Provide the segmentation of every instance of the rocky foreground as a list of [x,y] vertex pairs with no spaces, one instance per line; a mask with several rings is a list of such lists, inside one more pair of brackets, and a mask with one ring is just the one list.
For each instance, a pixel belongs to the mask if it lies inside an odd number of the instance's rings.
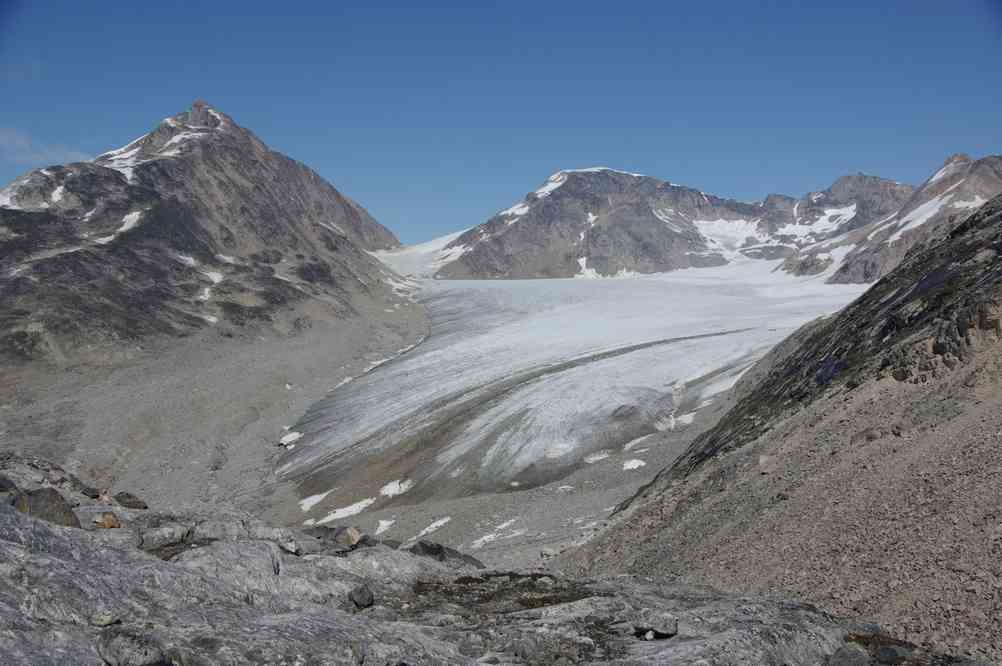
[[585,663],[646,664],[956,664],[972,662],[929,654],[884,634],[878,626],[841,621],[807,604],[718,593],[707,588],[662,584],[629,576],[606,580],[573,580],[541,572],[488,571],[475,559],[435,543],[379,541],[350,527],[299,529],[272,528],[243,513],[148,509],[142,500],[124,491],[109,495],[46,461],[6,454],[0,460],[0,647],[7,664],[187,665],[192,664],[566,664]]

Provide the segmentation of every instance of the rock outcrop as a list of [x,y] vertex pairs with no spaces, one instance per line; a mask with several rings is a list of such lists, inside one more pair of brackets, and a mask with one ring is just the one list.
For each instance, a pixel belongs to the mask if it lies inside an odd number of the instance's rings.
[[997,452],[1002,424],[1002,260],[1002,198],[996,197],[947,233],[942,241],[914,251],[843,312],[805,327],[775,351],[735,389],[735,406],[626,506],[613,530],[569,558],[572,566],[698,581],[743,592],[791,594],[834,612],[869,616],[913,641],[986,659],[1002,660],[1002,626],[998,609],[1002,585],[997,507],[1002,503],[1002,466]]
[[5,562],[0,587],[0,644],[5,664],[162,664],[411,664],[736,664],[812,664],[881,663],[880,654],[891,649],[915,665],[964,663],[933,654],[887,635],[877,626],[841,621],[806,604],[722,594],[705,588],[661,584],[625,576],[611,580],[575,580],[538,572],[484,571],[472,557],[435,556],[452,550],[428,542],[409,552],[363,537],[351,548],[314,549],[316,537],[301,530],[276,529],[222,511],[212,514],[138,510],[130,512],[124,528],[89,531],[53,525],[2,505],[0,509],[0,562]]

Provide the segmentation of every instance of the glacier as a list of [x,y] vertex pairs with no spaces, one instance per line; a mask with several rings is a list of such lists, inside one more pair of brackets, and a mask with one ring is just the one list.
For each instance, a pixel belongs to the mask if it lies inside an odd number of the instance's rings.
[[[409,274],[419,285],[414,293],[430,314],[430,332],[419,345],[336,387],[303,415],[291,430],[301,434],[294,449],[283,453],[277,471],[280,478],[299,482],[304,520],[321,520],[342,508],[377,510],[395,504],[525,489],[555,481],[613,451],[628,450],[638,439],[685,422],[729,388],[747,368],[801,324],[838,310],[866,289],[864,285],[825,285],[826,274],[799,278],[777,270],[777,262],[749,259],[718,267],[681,270],[663,274],[602,279],[496,280],[443,281],[415,278],[430,272],[419,264],[418,255],[434,264],[444,243],[432,241],[419,248],[378,253],[381,259],[397,272]],[[405,492],[379,492],[402,479],[408,480]]]

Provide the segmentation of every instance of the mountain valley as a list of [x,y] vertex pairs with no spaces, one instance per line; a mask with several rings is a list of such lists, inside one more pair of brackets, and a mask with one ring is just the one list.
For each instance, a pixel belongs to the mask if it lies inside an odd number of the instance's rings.
[[152,664],[251,663],[504,664],[982,664],[1002,658],[998,440],[999,253],[1002,249],[1002,157],[955,155],[918,187],[864,174],[842,176],[825,190],[746,203],[656,178],[603,167],[559,170],[523,199],[476,226],[416,245],[402,246],[392,232],[311,169],[272,150],[223,111],[198,101],[130,143],[88,161],[34,169],[0,190],[0,612],[0,646],[19,663]]

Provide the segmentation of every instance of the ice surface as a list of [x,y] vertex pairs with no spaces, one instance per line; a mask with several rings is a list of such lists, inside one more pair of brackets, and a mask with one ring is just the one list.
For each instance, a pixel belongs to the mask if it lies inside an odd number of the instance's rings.
[[802,237],[823,234],[829,232],[850,221],[855,217],[857,208],[855,203],[844,207],[824,209],[823,213],[819,219],[811,224],[789,224],[777,229],[775,234]]
[[[743,246],[749,237],[759,241],[768,241],[768,234],[761,232],[758,227],[758,220],[737,219],[733,220],[723,219],[715,220],[693,220],[693,223],[701,234],[714,244],[724,249],[733,251]],[[736,253],[730,253],[736,257]]]
[[375,535],[379,535],[388,530],[397,521],[393,520],[379,520],[378,525],[375,531]]
[[436,270],[446,263],[462,255],[466,251],[453,248],[446,250],[446,246],[470,229],[466,229],[424,243],[393,250],[371,252],[371,254],[389,265],[398,273],[404,276],[411,275],[421,277],[431,277]]
[[642,460],[638,459],[629,459],[631,460],[624,461],[621,468],[625,471],[637,469],[641,468],[646,466],[646,462]]
[[[826,274],[801,278],[776,270],[780,262],[739,259],[728,265],[616,280],[528,280],[422,281],[419,296],[431,316],[431,333],[421,345],[338,388],[313,406],[294,427],[304,437],[281,460],[277,473],[284,476],[324,472],[340,507],[374,499],[363,507],[377,509],[394,500],[378,494],[380,487],[407,479],[417,497],[482,492],[510,492],[514,482],[524,488],[562,478],[583,462],[596,463],[636,439],[672,426],[714,394],[734,383],[752,362],[805,322],[837,310],[865,290],[865,285],[825,285]],[[361,475],[371,482],[365,489],[343,490]],[[614,410],[626,406],[631,418],[613,418]]]

